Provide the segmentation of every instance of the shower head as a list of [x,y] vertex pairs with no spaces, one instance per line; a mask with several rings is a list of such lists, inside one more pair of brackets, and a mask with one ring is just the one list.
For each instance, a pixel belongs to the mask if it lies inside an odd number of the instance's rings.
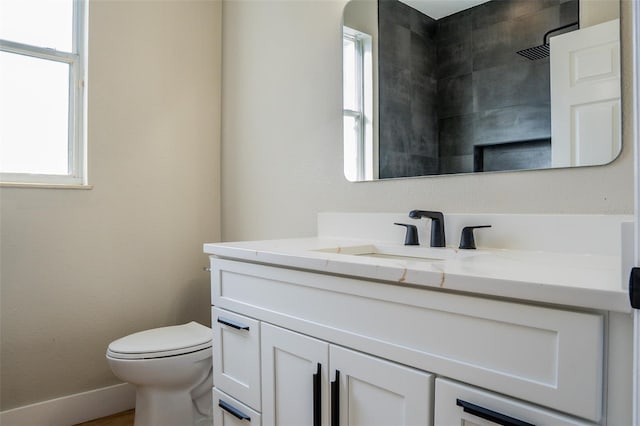
[[530,60],[536,60],[543,59],[549,56],[550,52],[549,44],[544,44],[542,45],[536,46],[521,50],[516,52],[518,54]]
[[543,37],[543,44],[525,49],[515,52],[518,54],[530,60],[536,60],[543,59],[549,56],[550,52],[549,40],[549,35],[560,30],[575,26],[579,24],[579,22],[574,22],[569,24],[553,29],[545,33]]

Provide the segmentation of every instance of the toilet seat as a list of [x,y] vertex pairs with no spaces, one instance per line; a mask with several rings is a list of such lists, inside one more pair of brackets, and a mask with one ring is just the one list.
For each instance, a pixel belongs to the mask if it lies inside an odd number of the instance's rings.
[[211,329],[195,322],[191,322],[183,325],[163,327],[135,333],[114,341],[108,346],[107,356],[118,359],[149,359],[176,356],[211,348]]

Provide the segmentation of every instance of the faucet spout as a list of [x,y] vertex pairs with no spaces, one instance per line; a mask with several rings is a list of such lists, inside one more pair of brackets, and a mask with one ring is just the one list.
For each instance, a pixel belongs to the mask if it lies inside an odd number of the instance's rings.
[[431,247],[446,247],[444,223],[444,217],[443,213],[434,211],[413,210],[409,212],[409,218],[419,219],[424,217],[432,220],[430,242]]

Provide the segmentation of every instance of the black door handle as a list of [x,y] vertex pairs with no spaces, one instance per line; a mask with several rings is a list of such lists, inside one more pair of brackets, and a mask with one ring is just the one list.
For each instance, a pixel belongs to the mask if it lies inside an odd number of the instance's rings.
[[476,405],[460,399],[456,399],[456,405],[463,407],[464,412],[468,413],[493,422],[503,426],[536,426],[534,425],[520,420],[495,411]]
[[629,297],[632,308],[636,309],[640,309],[640,267],[633,267],[630,274],[629,283]]
[[217,322],[228,326],[238,330],[244,330],[249,331],[250,327],[232,320],[221,317],[218,317]]
[[321,364],[317,362],[317,369],[315,374],[313,374],[313,426],[321,426]]
[[331,426],[339,426],[340,420],[340,411],[339,407],[340,395],[339,396],[340,388],[340,371],[336,369],[335,376],[335,380],[331,382],[331,423],[330,421]]
[[218,406],[234,416],[235,417],[241,420],[246,420],[250,422],[251,418],[245,414],[241,411],[227,403],[222,400],[219,400]]

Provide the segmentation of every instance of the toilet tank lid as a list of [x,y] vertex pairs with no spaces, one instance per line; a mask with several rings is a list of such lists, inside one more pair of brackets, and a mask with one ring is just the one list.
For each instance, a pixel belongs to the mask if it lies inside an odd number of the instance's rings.
[[211,342],[212,334],[211,329],[196,322],[191,322],[186,324],[174,326],[170,326],[147,330],[135,333],[116,340],[111,343],[108,348],[111,352],[127,354],[147,354],[198,347]]

